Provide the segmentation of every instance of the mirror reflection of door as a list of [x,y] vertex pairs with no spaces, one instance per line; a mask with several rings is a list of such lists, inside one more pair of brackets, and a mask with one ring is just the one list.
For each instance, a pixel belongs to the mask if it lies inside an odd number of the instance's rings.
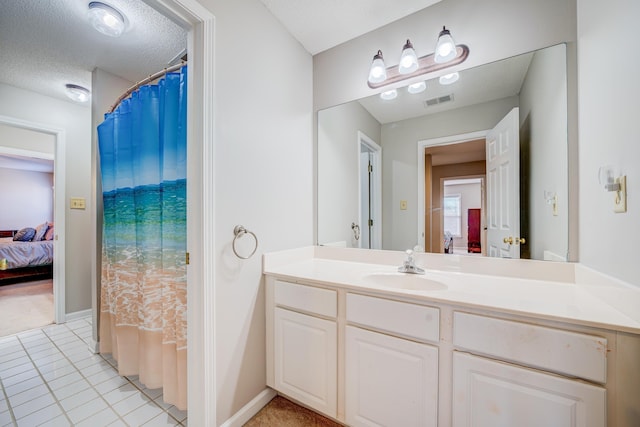
[[520,258],[520,217],[519,128],[519,108],[513,108],[488,134],[486,139],[487,199],[487,235],[488,255],[492,257],[513,258]]
[[382,233],[381,228],[382,224],[381,217],[382,196],[381,179],[381,147],[363,133],[359,131],[358,135],[359,141],[359,221],[361,232],[359,243],[359,248],[378,249],[382,249],[381,239]]

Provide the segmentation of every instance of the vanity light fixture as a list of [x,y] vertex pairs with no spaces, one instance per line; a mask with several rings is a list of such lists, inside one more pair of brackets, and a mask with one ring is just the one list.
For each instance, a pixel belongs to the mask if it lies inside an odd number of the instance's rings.
[[386,100],[392,100],[396,98],[397,96],[397,90],[395,89],[391,89],[391,90],[383,92],[380,95],[381,99]]
[[459,74],[458,72],[454,72],[449,74],[444,75],[439,78],[439,83],[442,85],[448,85],[454,83],[459,80]]
[[407,87],[407,91],[411,94],[417,94],[422,92],[426,90],[426,83],[425,81],[422,81],[412,84]]
[[385,66],[381,50],[377,51],[373,58],[369,72],[368,82],[368,86],[373,89],[378,88],[401,81],[454,66],[464,62],[467,58],[469,54],[469,48],[465,45],[456,45],[451,36],[450,31],[443,27],[443,30],[440,32],[436,46],[436,52],[418,58],[414,49],[413,45],[409,39],[404,44],[400,60],[399,65],[387,68]]
[[387,74],[382,53],[379,49],[377,53],[374,57],[372,64],[370,69],[368,81],[372,83],[378,83],[382,82],[387,79]]
[[98,31],[106,35],[113,37],[118,37],[125,31],[125,18],[123,14],[111,6],[101,2],[93,1],[88,4],[88,17],[94,28]]
[[418,58],[416,54],[412,44],[408,38],[401,54],[400,62],[398,68],[398,72],[401,74],[410,74],[418,69]]
[[445,63],[453,59],[456,55],[456,46],[454,41],[451,36],[450,31],[443,26],[443,30],[439,34],[438,40],[436,44],[434,61],[437,63]]
[[69,98],[76,102],[83,103],[87,102],[90,98],[90,91],[82,86],[71,84],[66,84],[66,93]]

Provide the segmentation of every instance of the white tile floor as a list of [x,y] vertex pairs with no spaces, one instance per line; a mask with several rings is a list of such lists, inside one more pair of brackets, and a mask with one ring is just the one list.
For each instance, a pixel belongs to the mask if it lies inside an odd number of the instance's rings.
[[120,377],[114,367],[116,363],[111,357],[93,354],[88,347],[91,337],[91,318],[85,318],[59,325],[52,325],[0,339],[0,426],[30,427],[35,426],[88,426],[92,427],[105,426],[187,426],[187,413],[163,402],[161,389],[147,389],[134,377]]

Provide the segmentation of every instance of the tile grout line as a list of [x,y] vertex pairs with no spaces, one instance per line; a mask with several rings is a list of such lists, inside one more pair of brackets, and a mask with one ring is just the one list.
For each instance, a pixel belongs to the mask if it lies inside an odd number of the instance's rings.
[[13,413],[13,408],[9,400],[9,396],[7,394],[1,377],[0,379],[0,387],[2,388],[2,392],[4,396],[7,403],[8,410],[10,414],[12,423],[17,427],[17,423],[14,412]]

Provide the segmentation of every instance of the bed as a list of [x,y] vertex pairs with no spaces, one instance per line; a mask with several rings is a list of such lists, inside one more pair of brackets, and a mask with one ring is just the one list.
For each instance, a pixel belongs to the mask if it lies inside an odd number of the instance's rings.
[[0,230],[0,251],[0,285],[10,284],[31,281],[48,279],[52,279],[53,255],[53,240],[18,241],[14,241],[12,236],[19,232],[15,230]]

